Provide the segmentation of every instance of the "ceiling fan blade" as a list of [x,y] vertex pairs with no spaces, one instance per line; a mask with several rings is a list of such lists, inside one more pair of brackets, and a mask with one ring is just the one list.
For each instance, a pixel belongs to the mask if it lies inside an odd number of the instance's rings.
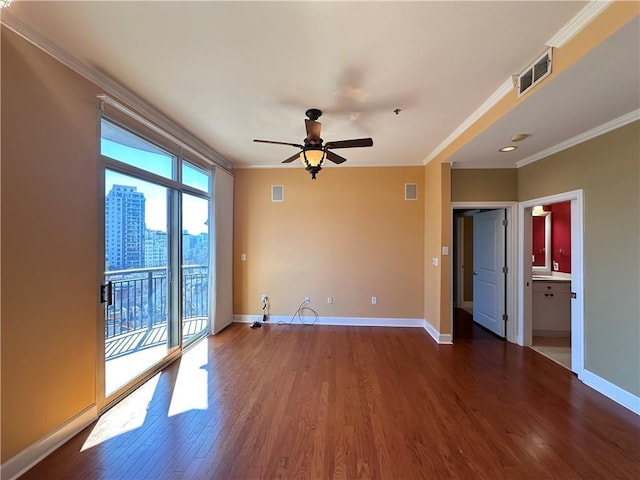
[[326,148],[330,148],[334,149],[339,148],[368,147],[373,146],[373,140],[370,138],[362,138],[358,139],[346,140],[342,141],[328,142],[325,144]]
[[345,158],[338,155],[333,152],[327,150],[326,153],[326,158],[334,163],[339,164],[343,163],[347,160]]
[[300,153],[297,153],[295,154],[280,163],[290,163],[300,158]]
[[305,124],[307,135],[307,139],[311,139],[318,140],[320,139],[321,127],[321,123],[313,120],[305,119]]
[[253,142],[264,143],[275,144],[292,146],[295,147],[299,148],[303,148],[303,146],[299,144],[284,142],[273,141],[265,140],[254,139]]

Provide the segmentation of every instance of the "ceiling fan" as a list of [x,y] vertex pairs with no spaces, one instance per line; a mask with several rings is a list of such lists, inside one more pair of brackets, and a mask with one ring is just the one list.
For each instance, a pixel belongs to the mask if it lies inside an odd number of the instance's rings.
[[372,138],[366,138],[328,142],[323,145],[323,140],[320,136],[321,128],[321,124],[317,120],[322,115],[322,111],[318,109],[312,108],[305,112],[306,117],[305,122],[307,135],[302,144],[254,139],[254,142],[287,145],[301,149],[301,151],[283,161],[282,163],[289,163],[299,158],[314,180],[316,179],[316,174],[322,169],[325,159],[337,164],[345,162],[345,158],[331,151],[333,149],[363,147],[369,147],[373,145]]

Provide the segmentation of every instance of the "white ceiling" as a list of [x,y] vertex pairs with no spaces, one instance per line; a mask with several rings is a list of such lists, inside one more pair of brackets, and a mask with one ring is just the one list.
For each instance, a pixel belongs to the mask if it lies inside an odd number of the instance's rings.
[[[328,141],[372,136],[374,147],[341,151],[350,166],[419,165],[509,78],[520,72],[546,49],[545,45],[587,2],[581,1],[363,2],[212,2],[208,1],[116,2],[28,2],[17,0],[8,8],[12,16],[82,62],[127,87],[237,166],[275,166],[295,152],[292,147],[252,143],[254,138],[300,143],[304,137],[304,111],[312,106],[324,110],[322,138]],[[638,90],[640,49],[638,21],[627,27],[453,155],[454,166],[508,166],[640,107]],[[523,147],[507,157],[496,152],[515,133],[531,133]]]

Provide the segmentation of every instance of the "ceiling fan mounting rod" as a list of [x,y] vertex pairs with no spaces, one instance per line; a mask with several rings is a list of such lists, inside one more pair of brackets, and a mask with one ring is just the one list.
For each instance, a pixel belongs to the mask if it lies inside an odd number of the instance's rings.
[[305,114],[309,119],[313,121],[317,121],[320,116],[322,115],[322,111],[318,109],[314,108],[309,108],[311,109],[306,110]]

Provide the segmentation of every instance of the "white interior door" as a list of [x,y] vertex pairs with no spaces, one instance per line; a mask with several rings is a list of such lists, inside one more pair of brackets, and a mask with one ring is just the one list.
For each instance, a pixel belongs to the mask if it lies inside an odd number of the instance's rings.
[[502,337],[505,337],[505,324],[503,317],[505,306],[505,275],[503,269],[505,265],[505,227],[503,223],[505,216],[505,211],[501,209],[481,213],[474,215],[474,227],[473,248],[474,252],[473,269],[474,277],[473,286],[474,290],[473,303],[473,309],[474,321]]

